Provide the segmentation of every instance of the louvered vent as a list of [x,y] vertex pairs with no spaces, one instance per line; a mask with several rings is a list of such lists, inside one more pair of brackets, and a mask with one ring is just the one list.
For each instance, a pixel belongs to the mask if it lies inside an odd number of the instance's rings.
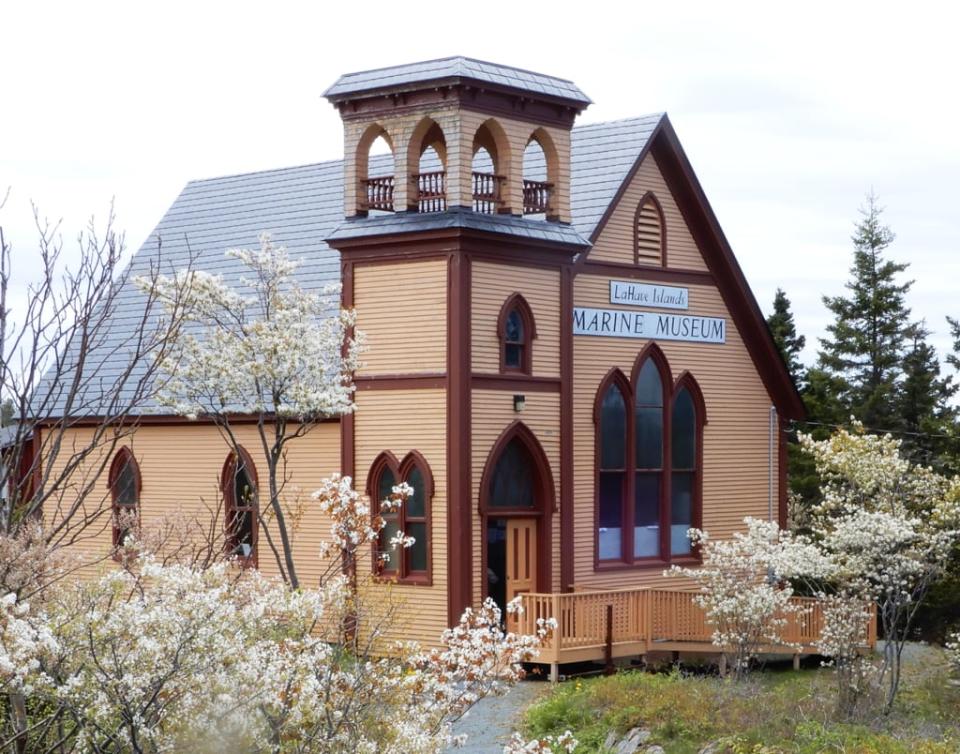
[[636,247],[637,263],[644,264],[661,264],[663,260],[663,230],[660,211],[655,200],[651,195],[644,199],[636,217]]

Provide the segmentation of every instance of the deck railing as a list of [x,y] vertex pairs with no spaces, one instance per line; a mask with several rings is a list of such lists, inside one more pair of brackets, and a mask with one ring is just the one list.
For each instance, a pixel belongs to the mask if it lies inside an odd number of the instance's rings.
[[[541,653],[540,662],[559,663],[602,659],[606,656],[633,656],[655,651],[711,651],[713,629],[703,609],[696,602],[697,592],[677,590],[640,588],[602,591],[579,591],[555,594],[529,593],[521,595],[523,613],[511,621],[510,630],[531,634],[535,632],[537,619],[555,618],[557,627]],[[803,609],[787,614],[783,637],[784,644],[762,648],[765,653],[798,653],[792,645],[799,645],[800,653],[811,654],[823,628],[823,605],[815,598],[793,597],[791,603]],[[866,644],[872,648],[876,642],[876,612],[874,608],[866,634]]]
[[435,171],[416,174],[412,176],[416,189],[418,211],[422,213],[443,212],[446,208],[445,171]]
[[473,211],[481,213],[490,214],[497,213],[504,203],[502,196],[502,187],[506,179],[505,176],[481,172],[472,172]]
[[523,182],[523,214],[531,214],[548,213],[550,208],[550,201],[553,189],[553,184],[551,183],[529,180],[524,179]]
[[392,175],[369,178],[362,181],[365,191],[365,196],[361,203],[361,209],[368,210],[394,211],[393,197],[394,193],[394,179]]

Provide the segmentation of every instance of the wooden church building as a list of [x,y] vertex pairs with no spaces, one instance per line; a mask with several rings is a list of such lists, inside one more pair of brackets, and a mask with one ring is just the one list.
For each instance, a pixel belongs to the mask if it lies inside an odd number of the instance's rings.
[[[290,448],[291,481],[308,496],[330,472],[349,474],[372,497],[404,480],[418,493],[388,524],[417,538],[381,575],[409,605],[408,636],[429,643],[467,607],[491,595],[501,604],[523,593],[533,615],[550,613],[562,621],[553,662],[595,657],[611,631],[622,655],[667,640],[709,643],[709,631],[664,568],[698,562],[685,532],[700,526],[716,537],[729,536],[747,516],[784,520],[786,500],[784,422],[802,416],[802,404],[748,285],[666,114],[574,126],[590,99],[569,80],[460,57],[343,75],[324,93],[344,121],[344,159],[340,161],[190,182],[154,231],[170,264],[198,254],[194,267],[231,276],[237,272],[225,249],[252,246],[263,230],[303,263],[298,277],[305,286],[342,282],[343,305],[354,309],[369,346],[355,380],[356,414],[322,425]],[[211,423],[145,414],[123,462],[136,469],[136,483],[119,505],[134,506],[144,525],[194,500],[230,493],[218,485],[229,451]],[[304,586],[322,569],[317,553],[328,526],[306,501],[293,543]],[[251,559],[268,573],[275,567],[253,531]],[[258,463],[252,427],[249,456]]]

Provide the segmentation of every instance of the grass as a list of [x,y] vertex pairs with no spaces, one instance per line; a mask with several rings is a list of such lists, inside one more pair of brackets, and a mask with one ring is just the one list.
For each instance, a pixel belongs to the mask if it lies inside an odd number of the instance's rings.
[[950,684],[945,663],[939,650],[926,649],[905,665],[903,688],[895,709],[890,716],[842,722],[836,720],[834,678],[831,670],[818,668],[799,671],[772,669],[757,672],[740,684],[708,675],[693,675],[674,668],[665,674],[626,670],[613,676],[566,681],[526,712],[526,733],[533,735],[558,734],[569,728],[580,742],[578,754],[603,751],[603,743],[611,729],[623,733],[635,727],[647,727],[653,734],[651,742],[661,745],[668,754],[696,754],[709,743],[719,742],[716,754],[819,754],[826,751],[847,754],[953,754],[960,751],[960,689]]

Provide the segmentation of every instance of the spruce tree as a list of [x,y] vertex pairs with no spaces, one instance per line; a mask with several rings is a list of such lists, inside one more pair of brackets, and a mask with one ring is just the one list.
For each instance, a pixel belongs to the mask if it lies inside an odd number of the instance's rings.
[[903,361],[903,378],[898,391],[897,414],[904,436],[904,448],[916,462],[926,465],[934,465],[942,470],[950,468],[949,458],[952,454],[950,435],[955,419],[955,410],[950,401],[958,389],[950,376],[942,377],[939,359],[935,349],[928,341],[930,332],[922,321],[911,326],[908,331],[906,352]]
[[841,385],[840,399],[848,411],[870,428],[886,429],[895,426],[897,385],[900,376],[909,314],[904,298],[913,281],[901,282],[897,279],[909,266],[885,258],[885,253],[895,238],[894,233],[881,221],[882,209],[872,192],[861,210],[862,217],[853,234],[854,260],[850,272],[851,278],[846,285],[849,295],[823,298],[824,303],[834,316],[834,322],[828,327],[829,337],[820,339],[819,361],[821,368]]
[[773,303],[773,311],[766,319],[772,335],[795,382],[799,384],[802,377],[803,366],[799,360],[799,355],[804,347],[806,341],[805,336],[797,334],[796,328],[790,302],[783,290],[778,286]]

